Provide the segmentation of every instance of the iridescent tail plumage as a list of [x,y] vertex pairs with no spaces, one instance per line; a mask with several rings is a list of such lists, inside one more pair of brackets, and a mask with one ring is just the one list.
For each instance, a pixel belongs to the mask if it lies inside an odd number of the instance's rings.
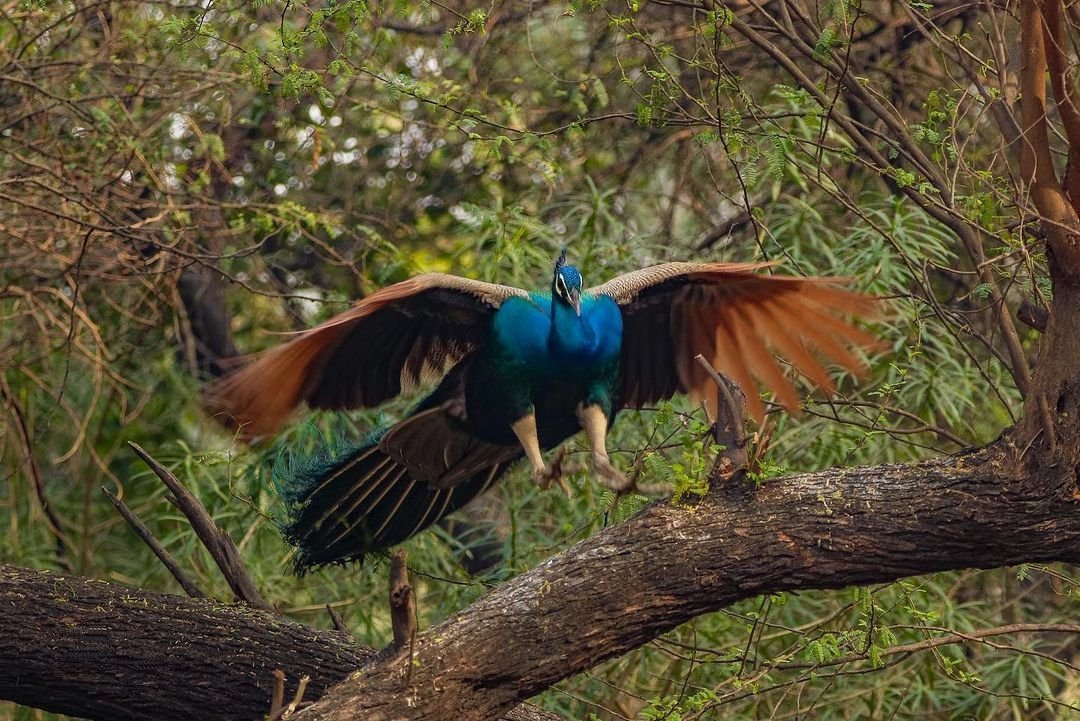
[[522,455],[519,447],[490,444],[474,437],[452,413],[450,403],[421,410],[360,445],[353,446],[327,460],[313,463],[309,468],[281,483],[281,491],[288,508],[288,516],[282,530],[286,540],[297,547],[296,567],[300,571],[327,564],[363,559],[365,555],[400,543],[459,508],[492,487],[510,465]]

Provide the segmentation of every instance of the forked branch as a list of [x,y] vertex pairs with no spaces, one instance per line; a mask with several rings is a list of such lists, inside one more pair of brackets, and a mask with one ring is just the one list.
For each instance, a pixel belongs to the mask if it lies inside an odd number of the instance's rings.
[[[1021,95],[1022,137],[1020,159],[1021,175],[1029,185],[1031,198],[1042,220],[1053,257],[1052,271],[1057,278],[1075,284],[1080,282],[1080,220],[1054,169],[1049,137],[1046,79],[1048,71],[1065,127],[1069,146],[1070,169],[1067,175],[1075,176],[1080,170],[1073,161],[1080,157],[1080,116],[1074,103],[1064,55],[1061,0],[1025,0],[1021,4],[1021,35],[1023,66],[1021,70]],[[1069,181],[1080,182],[1074,177]]]
[[255,607],[270,610],[274,610],[262,597],[246,568],[233,541],[214,521],[201,503],[183,484],[179,479],[135,443],[128,443],[134,452],[145,462],[171,491],[181,512],[187,517],[197,535],[211,555],[230,587],[239,599]]

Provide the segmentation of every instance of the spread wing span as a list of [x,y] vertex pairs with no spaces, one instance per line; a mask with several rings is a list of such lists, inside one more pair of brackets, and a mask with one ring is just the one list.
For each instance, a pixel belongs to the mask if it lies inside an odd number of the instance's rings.
[[437,381],[483,342],[491,315],[511,296],[528,296],[525,291],[509,286],[476,281],[441,273],[426,273],[379,290],[332,319],[259,356],[209,389],[207,400],[210,409],[238,426],[242,436],[250,440],[271,436],[302,401],[314,408],[335,409],[373,407],[422,383]]
[[700,354],[745,390],[749,413],[759,422],[765,411],[755,388],[756,377],[791,411],[800,405],[795,389],[773,356],[774,352],[815,383],[831,392],[835,385],[814,353],[855,372],[865,365],[850,346],[874,346],[875,338],[846,321],[847,316],[867,317],[875,313],[873,298],[843,288],[844,279],[791,277],[758,273],[772,264],[704,263],[673,262],[657,265],[622,275],[588,291],[594,294],[611,296],[621,307],[624,320],[622,351],[622,404],[635,409],[684,391],[713,412],[717,389],[695,357]]

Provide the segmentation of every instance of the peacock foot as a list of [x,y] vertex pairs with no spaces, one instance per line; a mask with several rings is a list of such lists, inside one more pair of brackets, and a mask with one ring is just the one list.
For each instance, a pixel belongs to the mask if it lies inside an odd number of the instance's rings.
[[580,467],[576,464],[565,463],[566,451],[564,446],[558,450],[552,459],[550,466],[546,465],[539,469],[534,469],[533,478],[541,490],[547,490],[554,481],[563,490],[570,498],[571,492],[567,477],[579,471]]
[[614,466],[606,454],[594,453],[592,457],[592,465],[602,483],[620,495],[631,493],[652,496],[671,496],[672,488],[666,484],[638,484],[637,479],[637,472],[628,477]]
[[605,454],[593,453],[592,458],[593,468],[602,483],[620,495],[634,490],[634,482],[615,467]]

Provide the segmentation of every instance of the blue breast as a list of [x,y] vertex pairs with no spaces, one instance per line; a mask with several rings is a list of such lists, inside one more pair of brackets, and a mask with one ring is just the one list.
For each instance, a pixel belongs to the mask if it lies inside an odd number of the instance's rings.
[[621,349],[622,317],[618,305],[608,296],[582,298],[582,312],[580,317],[570,308],[556,301],[553,315],[550,295],[537,293],[527,298],[509,298],[494,316],[493,329],[495,342],[506,360],[524,365],[539,373],[552,374],[607,365],[618,357]]

